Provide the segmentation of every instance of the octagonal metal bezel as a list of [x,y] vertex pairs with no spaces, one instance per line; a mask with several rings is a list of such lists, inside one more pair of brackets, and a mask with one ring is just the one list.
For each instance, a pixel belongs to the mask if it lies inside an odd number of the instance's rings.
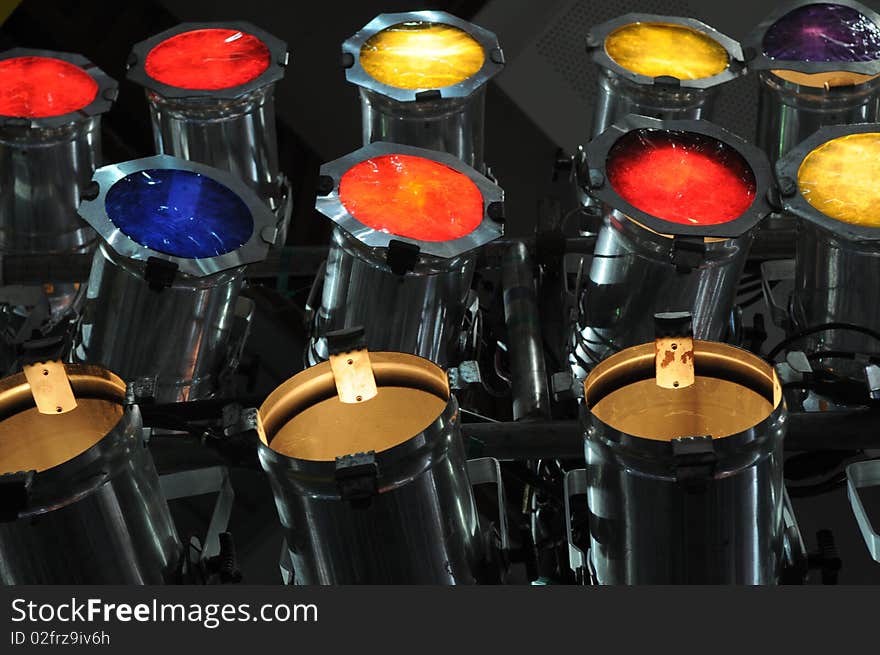
[[[412,12],[380,14],[342,44],[343,63],[346,67],[346,78],[349,82],[399,102],[414,102],[427,98],[467,98],[505,68],[504,56],[496,35],[491,31],[442,11],[416,11]],[[483,66],[473,75],[457,84],[437,89],[406,89],[384,84],[367,73],[359,61],[362,47],[370,38],[389,27],[405,22],[422,22],[435,23],[455,27],[467,33],[482,46],[484,53]],[[351,65],[346,65],[350,56]]]
[[[251,23],[243,21],[221,21],[217,22],[186,22],[164,31],[134,45],[127,61],[126,78],[166,99],[200,99],[233,100],[283,79],[289,56],[286,43]],[[222,89],[186,89],[165,84],[151,77],[146,73],[145,66],[146,59],[150,51],[159,44],[177,35],[202,29],[226,29],[237,30],[255,37],[262,41],[270,51],[270,62],[266,70],[255,78],[243,84]]]
[[[704,120],[663,120],[630,114],[614,124],[588,144],[586,152],[591,195],[606,205],[658,233],[667,235],[724,238],[736,238],[748,232],[759,224],[773,209],[769,199],[776,193],[775,180],[769,160],[764,152],[715,124]],[[621,197],[608,181],[605,174],[608,154],[616,142],[627,133],[644,129],[652,130],[690,132],[714,138],[734,149],[743,157],[751,169],[755,178],[755,196],[749,208],[737,218],[724,223],[709,225],[693,225],[671,222],[639,210]]]
[[[166,155],[157,155],[105,166],[95,171],[92,180],[99,186],[95,199],[82,201],[78,213],[118,255],[137,261],[146,261],[151,257],[175,263],[181,273],[196,277],[205,277],[221,271],[232,269],[264,259],[275,239],[277,219],[252,188],[231,173],[193,162]],[[221,184],[240,197],[250,211],[254,226],[251,236],[243,245],[225,254],[204,258],[190,258],[171,255],[140,244],[124,233],[108,216],[105,207],[106,195],[115,183],[133,173],[151,169],[186,170],[201,174]]]
[[0,61],[21,57],[42,57],[60,60],[78,66],[95,81],[98,87],[95,97],[90,103],[78,110],[55,116],[37,118],[8,116],[0,115],[0,126],[25,127],[37,129],[44,128],[56,128],[71,123],[88,120],[106,112],[110,109],[118,94],[118,83],[83,55],[73,53],[24,48],[14,48],[0,53]]
[[880,28],[880,14],[860,3],[853,0],[828,0],[824,2],[813,0],[791,0],[776,8],[750,32],[743,42],[750,70],[783,70],[811,74],[841,71],[873,76],[880,73],[880,59],[866,62],[814,62],[798,60],[783,60],[773,59],[764,54],[763,41],[767,30],[780,19],[792,11],[803,6],[818,4],[831,4],[845,6],[856,10],[864,15]]
[[[491,206],[503,203],[503,190],[487,178],[452,155],[447,153],[386,142],[374,142],[342,157],[323,165],[320,170],[320,176],[332,179],[332,190],[325,195],[318,194],[315,205],[316,209],[359,242],[370,248],[388,248],[391,241],[398,241],[418,246],[421,254],[450,259],[480,247],[503,235],[503,227],[489,216]],[[477,187],[483,197],[483,217],[481,223],[470,233],[456,239],[445,241],[429,241],[414,239],[385,232],[366,226],[348,212],[339,196],[339,184],[343,175],[355,165],[374,157],[394,154],[403,154],[431,160],[444,165],[468,177]]]
[[776,173],[779,180],[781,201],[785,210],[830,232],[851,241],[863,242],[880,240],[880,227],[872,227],[847,223],[828,216],[810,204],[802,194],[797,179],[799,170],[805,158],[818,147],[834,139],[848,135],[874,132],[880,134],[880,123],[864,123],[866,124],[840,125],[822,127],[776,162]]
[[[641,86],[671,86],[686,89],[706,90],[728,82],[742,75],[746,72],[743,50],[737,41],[706,24],[696,19],[683,17],[637,13],[628,13],[591,28],[587,37],[587,51],[598,66],[611,71],[617,75]],[[633,23],[664,23],[688,27],[706,35],[724,48],[728,55],[728,66],[724,71],[712,76],[690,80],[681,80],[671,76],[651,77],[635,73],[614,61],[606,51],[605,44],[607,37],[617,29]]]

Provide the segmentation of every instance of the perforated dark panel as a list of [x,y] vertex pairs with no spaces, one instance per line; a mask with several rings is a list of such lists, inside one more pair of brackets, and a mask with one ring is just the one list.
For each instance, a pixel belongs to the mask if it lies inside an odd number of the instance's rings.
[[[723,24],[714,24],[711,18],[693,4],[677,0],[662,0],[638,3],[616,0],[576,0],[558,14],[556,18],[538,38],[535,43],[536,51],[546,59],[550,66],[563,77],[577,96],[583,100],[586,114],[592,116],[597,80],[596,70],[586,53],[586,35],[591,26],[600,24],[619,15],[636,12],[697,18],[736,38]],[[755,113],[756,91],[754,80],[749,76],[721,87],[714,116],[714,121],[751,141],[755,131]]]

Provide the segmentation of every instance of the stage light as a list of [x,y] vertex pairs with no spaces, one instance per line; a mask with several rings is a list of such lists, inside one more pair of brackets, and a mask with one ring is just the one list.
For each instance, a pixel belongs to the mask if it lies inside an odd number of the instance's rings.
[[336,223],[323,283],[322,299],[316,315],[308,357],[312,363],[326,359],[326,332],[364,325],[371,349],[413,353],[442,365],[451,365],[459,355],[462,325],[474,271],[476,250],[501,235],[502,227],[495,219],[502,217],[503,191],[488,179],[449,154],[379,142],[322,166],[316,209]]
[[286,44],[251,24],[242,22],[184,23],[134,45],[128,63],[128,78],[144,87],[150,107],[155,145],[158,153],[171,155],[232,172],[255,189],[278,217],[279,244],[284,242],[291,212],[291,185],[279,169],[274,104],[274,86],[283,76],[288,56]]
[[444,370],[424,359],[403,353],[369,352],[346,348],[333,350],[331,360],[304,370],[273,391],[260,408],[260,461],[271,482],[280,519],[285,529],[297,584],[471,584],[485,580],[485,552],[460,433],[459,411]]
[[807,0],[794,0],[777,8],[751,32],[746,43],[752,57],[749,68],[758,72],[760,84],[757,143],[765,150],[773,163],[822,126],[873,122],[878,119],[880,76],[880,15],[861,4],[847,0],[830,3],[818,3]]
[[[880,261],[880,194],[877,183],[880,172],[880,123],[822,128],[779,160],[776,167],[786,211],[797,218],[797,235],[795,285],[791,306],[793,330],[803,330],[825,323],[841,323],[877,330],[880,326],[880,295],[875,281],[877,266]],[[808,353],[828,352],[833,355],[812,360],[817,364],[854,377],[863,378],[865,362],[859,360],[880,353],[880,344],[867,335],[843,329],[816,333],[798,343]]]
[[744,59],[739,43],[695,19],[645,14],[626,14],[593,28],[587,37],[588,51],[599,70],[598,99],[593,119],[592,136],[597,136],[614,123],[629,113],[664,119],[687,119],[710,118],[717,88],[744,73]]
[[[585,382],[584,414],[587,498],[590,526],[589,568],[599,584],[773,584],[779,581],[784,559],[784,508],[786,502],[782,471],[783,439],[787,420],[781,385],[772,366],[750,353],[724,344],[694,340],[687,334],[673,331],[650,343],[630,347],[610,357],[594,368]],[[679,367],[672,384],[663,384],[664,367]],[[689,368],[691,381],[684,381]]]
[[766,197],[774,181],[765,155],[737,137],[705,121],[665,121],[630,115],[592,141],[586,150],[591,186],[583,190],[603,206],[604,220],[597,239],[594,255],[581,284],[577,321],[570,346],[570,361],[574,375],[581,380],[594,365],[616,351],[645,342],[652,336],[652,316],[657,312],[684,311],[692,313],[695,337],[719,341],[729,325],[739,280],[758,223],[772,211]]
[[419,11],[379,15],[343,44],[343,61],[346,68],[346,79],[360,88],[364,145],[379,141],[398,143],[451,153],[478,170],[483,170],[485,84],[504,66],[503,54],[494,33],[440,11]]
[[275,235],[275,216],[250,187],[228,172],[162,155],[100,168],[95,174],[96,196],[82,205],[79,212],[104,240],[96,251],[88,284],[86,306],[80,322],[73,355],[77,361],[101,364],[118,372],[127,381],[144,378],[153,380],[157,399],[172,402],[209,397],[218,391],[221,379],[235,364],[248,321],[247,303],[239,296],[246,265],[264,259]]
[[113,373],[98,367],[47,361],[27,365],[24,371],[0,380],[0,472],[4,498],[0,528],[0,582],[7,585],[34,584],[160,584],[174,581],[182,550],[149,450],[145,447],[142,421],[137,407],[126,400],[126,384]]
[[[95,238],[94,233],[76,214],[81,192],[87,186],[96,166],[101,164],[101,115],[110,109],[117,92],[117,84],[83,56],[74,54],[16,48],[0,54],[0,253],[7,255],[45,255],[88,251]],[[70,305],[75,293],[74,285],[56,285],[47,293],[51,309],[59,313]]]

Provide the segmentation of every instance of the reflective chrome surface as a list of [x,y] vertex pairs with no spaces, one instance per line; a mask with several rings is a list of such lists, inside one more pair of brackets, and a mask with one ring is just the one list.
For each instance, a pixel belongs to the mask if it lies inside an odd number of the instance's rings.
[[[599,72],[597,103],[593,118],[592,137],[597,136],[628,113],[667,120],[684,119],[710,119],[718,87],[745,73],[744,54],[738,42],[700,21],[690,18],[639,13],[629,13],[612,19],[592,28],[587,36],[587,49]],[[729,60],[728,67],[717,75],[689,80],[653,78],[638,74],[620,65],[608,53],[605,46],[607,37],[620,28],[635,23],[656,23],[682,26],[698,32],[713,40],[726,50]]]
[[8,125],[0,127],[0,251],[12,254],[67,252],[80,249],[94,240],[94,232],[77,214],[81,191],[87,187],[101,155],[100,115],[92,118],[52,128],[13,127]]
[[[312,385],[306,394],[332,395],[333,380],[328,363],[313,367],[294,377],[274,391],[259,410],[266,431],[259,446],[260,461],[270,480],[281,522],[286,531],[297,584],[473,584],[482,578],[483,546],[461,438],[458,407],[441,370],[424,361],[394,353],[370,353],[380,395],[383,386],[419,384],[424,390],[430,375],[432,388],[443,389],[448,400],[442,414],[421,432],[393,447],[375,454],[378,467],[377,493],[361,503],[342,498],[335,476],[334,461],[311,461],[284,456],[268,447],[278,430],[308,402],[297,395]],[[439,373],[420,372],[418,379],[407,369],[412,367],[431,368]]]
[[324,276],[321,302],[314,321],[308,358],[311,364],[328,358],[325,333],[347,327],[364,326],[369,350],[399,351],[418,355],[443,366],[455,363],[458,354],[464,314],[473,277],[475,262],[474,255],[464,255],[446,260],[422,255],[414,270],[401,275],[392,272],[381,254],[369,249],[337,227],[333,233]]
[[654,343],[636,347],[605,361],[587,381],[585,406],[582,410],[585,436],[590,537],[589,562],[599,584],[772,584],[778,581],[783,561],[784,527],[783,520],[784,498],[782,448],[787,416],[774,370],[753,355],[728,346],[697,341],[695,345],[697,375],[725,378],[771,395],[776,405],[767,404],[769,416],[751,428],[732,435],[711,440],[714,460],[711,468],[703,468],[675,455],[671,441],[636,437],[621,432],[590,413],[613,376],[625,385],[624,377],[651,378],[654,370]]
[[788,81],[770,71],[759,71],[758,132],[756,142],[774,163],[822,126],[876,122],[880,116],[880,77],[863,83],[847,86],[833,86],[828,88],[802,85]]
[[[126,408],[116,426],[91,448],[59,465],[35,474],[27,503],[14,521],[0,523],[0,581],[4,584],[159,584],[173,581],[182,551],[150,454],[144,442],[140,415],[137,406]],[[115,378],[108,386],[114,386],[115,401],[123,405],[125,389],[121,381],[110,374],[93,368],[67,365],[74,387],[80,395],[86,377]],[[7,390],[6,382],[24,377],[20,374],[0,383]],[[79,372],[79,382],[72,372]]]
[[[795,331],[830,322],[848,323],[876,330],[880,329],[880,287],[877,282],[877,272],[880,268],[880,242],[849,240],[800,218],[797,222],[797,242],[795,284],[792,302],[792,315]],[[880,343],[869,336],[848,330],[830,330],[809,336],[798,343],[805,352],[838,351],[875,355],[880,354]],[[837,359],[818,362],[839,369],[844,373],[863,377],[864,363]]]
[[157,152],[204,164],[231,172],[255,189],[261,198],[275,211],[282,205],[283,181],[279,172],[273,91],[275,86],[269,85],[232,100],[191,99],[165,98],[152,91],[147,91],[155,143]]
[[678,88],[670,86],[637,84],[608,69],[600,68],[596,104],[593,117],[592,136],[596,137],[620,119],[629,114],[633,114],[666,120],[701,119],[711,119],[715,97],[718,91],[714,88]]
[[106,243],[102,243],[95,253],[84,307],[72,356],[75,361],[100,364],[116,372],[127,381],[143,377],[156,377],[158,402],[174,402],[204,398],[216,392],[219,376],[229,358],[236,302],[243,280],[243,267],[200,278],[178,274],[171,287],[157,291],[151,290],[144,278],[144,263],[116,255]]
[[481,171],[485,170],[484,153],[485,88],[477,89],[467,98],[445,98],[429,99],[406,103],[396,101],[365,88],[360,88],[363,141],[364,145],[379,141],[410,145],[431,150],[450,153],[467,164]]
[[584,276],[580,295],[578,323],[574,331],[569,360],[575,378],[582,380],[594,365],[618,350],[653,340],[654,334],[653,315],[659,312],[686,311],[692,313],[694,338],[719,341],[723,336],[735,301],[738,282],[746,261],[755,230],[731,239],[706,239],[705,258],[687,271],[673,265],[672,255],[677,246],[674,239],[654,233],[616,212],[610,212],[604,219],[588,274]]

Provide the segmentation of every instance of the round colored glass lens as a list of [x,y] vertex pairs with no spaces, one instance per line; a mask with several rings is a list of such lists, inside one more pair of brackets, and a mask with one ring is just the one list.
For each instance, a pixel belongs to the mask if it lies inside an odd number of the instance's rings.
[[847,223],[872,227],[880,227],[880,186],[877,182],[880,178],[880,133],[875,132],[849,135],[830,140],[812,151],[803,161],[798,172],[798,183],[800,191],[809,204],[830,218]]
[[763,46],[765,55],[774,59],[793,61],[828,62],[862,62],[880,59],[880,27],[856,9],[842,5],[827,3],[802,5],[788,13],[774,23],[764,35]]
[[749,164],[736,150],[720,141],[705,135],[689,132],[644,129],[630,132],[619,139],[610,150],[607,161],[607,177],[614,190],[627,202],[643,212],[673,223],[693,225],[713,225],[735,220],[750,207],[755,196],[756,181]]
[[376,157],[356,164],[343,175],[339,185],[340,200],[348,212],[357,220],[370,228],[395,235],[423,241],[437,242],[457,239],[473,232],[481,223],[483,216],[483,197],[476,185],[466,176],[442,164],[420,157],[397,154]]
[[23,56],[0,61],[0,115],[25,118],[41,118],[59,116],[82,109],[93,102],[98,92],[98,84],[85,70],[71,63],[55,58],[32,56]]
[[266,71],[270,63],[270,51],[263,41],[254,36],[236,30],[215,28],[195,30],[176,35],[160,43],[150,50],[145,61],[145,70],[148,76],[163,84],[178,88],[196,90],[217,90],[235,87],[250,82]]
[[605,40],[605,50],[609,57],[619,65],[631,72],[649,77],[669,76],[682,80],[693,80],[714,76],[726,70],[729,64],[728,53],[722,45],[706,34],[690,27],[664,23],[633,23],[614,30]]
[[452,26],[426,22],[408,22],[391,26],[374,35],[363,44],[360,54],[360,64],[371,77],[384,84],[401,89],[437,89],[455,85],[471,77],[482,68],[484,61],[483,46],[465,31]]
[[239,196],[225,186],[208,177],[188,170],[153,169],[133,173],[117,181],[109,190],[105,199],[105,211],[112,222],[125,234],[140,245],[174,256],[197,259],[222,255],[238,248],[251,237],[254,227],[251,212]]

